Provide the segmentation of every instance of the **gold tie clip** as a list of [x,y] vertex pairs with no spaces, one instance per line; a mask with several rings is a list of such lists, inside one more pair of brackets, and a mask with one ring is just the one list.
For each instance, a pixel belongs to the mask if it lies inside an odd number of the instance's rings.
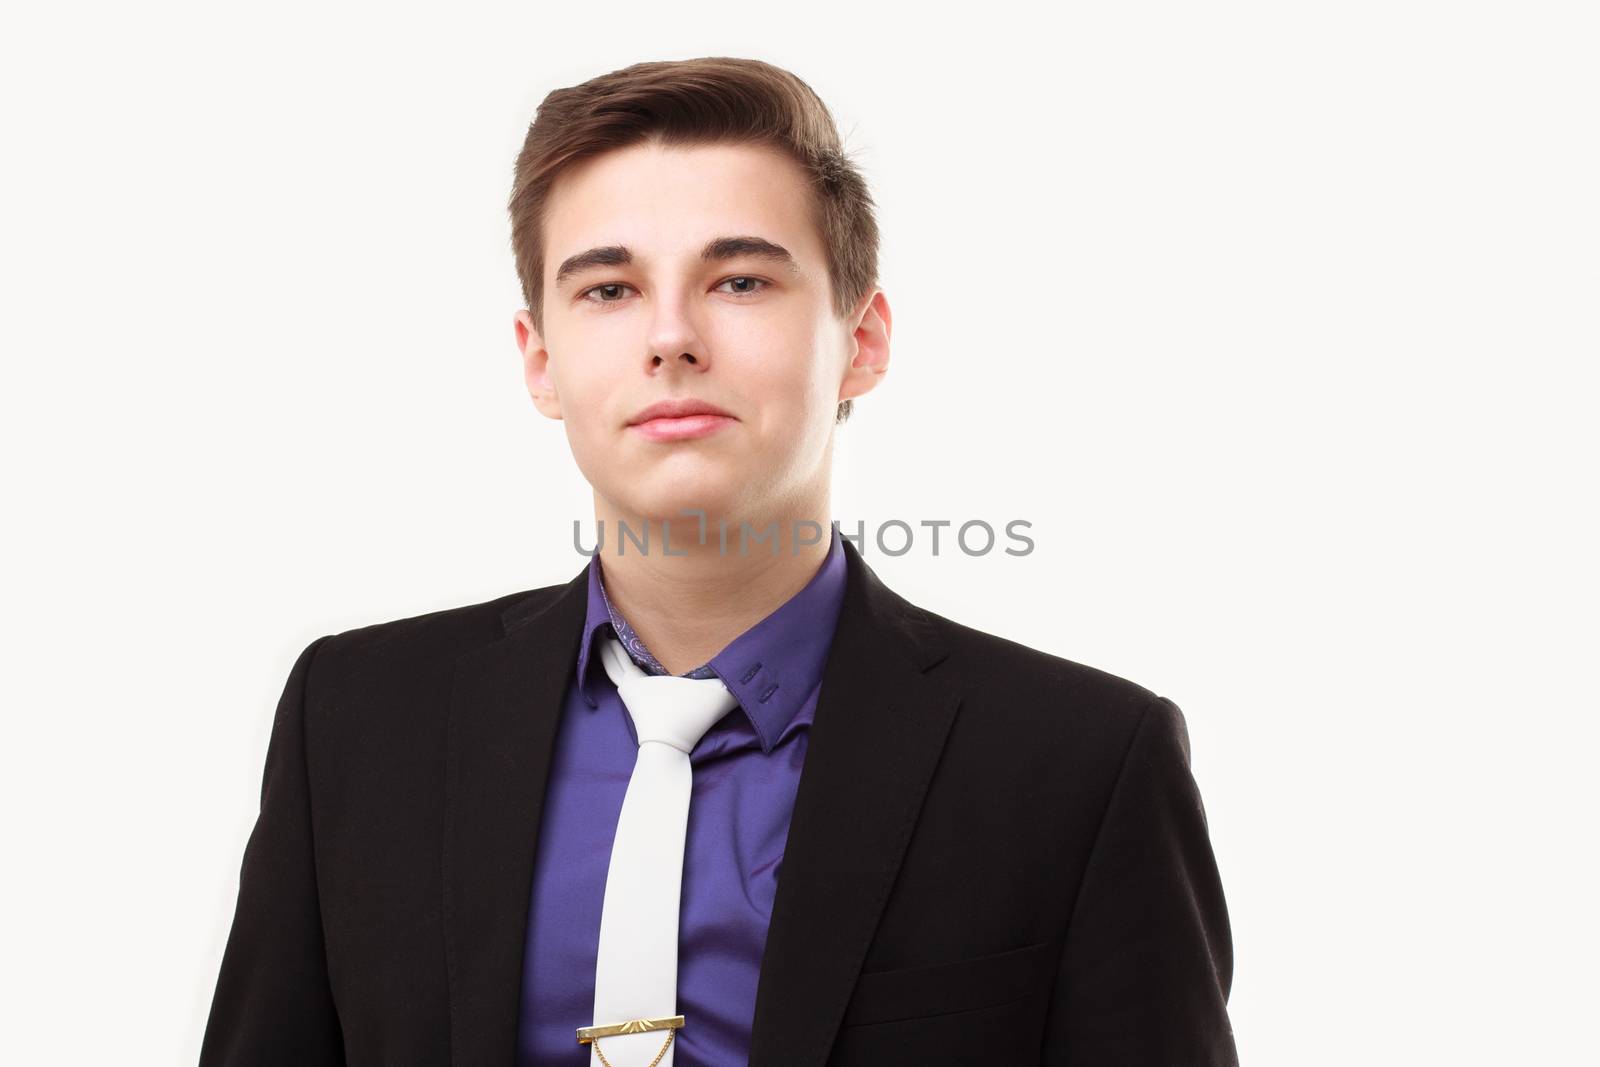
[[[668,1030],[667,1039],[649,1067],[659,1062],[670,1045],[677,1029],[685,1026],[685,1017],[681,1015],[656,1019],[640,1019],[619,1023],[577,1028],[577,1041],[581,1044],[596,1042],[601,1037],[661,1030]],[[595,1050],[603,1065],[607,1062],[596,1043]]]

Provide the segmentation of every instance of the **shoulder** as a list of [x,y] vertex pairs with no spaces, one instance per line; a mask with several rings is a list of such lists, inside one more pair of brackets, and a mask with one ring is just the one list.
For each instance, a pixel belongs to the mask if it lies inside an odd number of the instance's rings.
[[311,686],[396,688],[416,683],[419,676],[449,674],[458,655],[498,640],[504,634],[504,619],[508,612],[527,613],[551,602],[565,589],[561,584],[517,591],[479,602],[443,608],[401,618],[382,620],[328,634],[313,642],[314,660],[310,666]]
[[1141,730],[1183,730],[1182,716],[1175,703],[1146,686],[1116,673],[979,629],[919,607],[927,632],[935,634],[949,653],[928,671],[929,678],[961,693],[961,716],[968,732],[1012,739],[1026,738],[1036,752],[1054,756],[1071,749],[1076,759],[1087,757],[1100,764],[1119,763]]
[[916,621],[907,627],[924,647],[936,649],[923,676],[939,690],[958,698],[940,764],[940,787],[955,821],[980,820],[991,826],[1028,826],[1051,840],[1091,842],[1118,789],[1136,806],[1151,806],[1164,796],[1185,796],[1190,786],[1187,735],[1178,705],[1144,684],[1102,668],[960,623],[926,609],[915,608]]

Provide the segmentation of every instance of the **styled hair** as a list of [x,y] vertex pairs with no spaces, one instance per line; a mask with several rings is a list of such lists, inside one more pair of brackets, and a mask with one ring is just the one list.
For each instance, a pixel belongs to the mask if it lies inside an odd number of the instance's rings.
[[[546,253],[544,228],[551,190],[558,177],[576,164],[607,152],[647,142],[667,145],[746,144],[777,148],[800,166],[812,189],[811,217],[825,248],[835,313],[843,319],[878,282],[879,232],[867,183],[844,151],[831,111],[806,83],[790,72],[760,60],[730,57],[708,57],[686,60],[641,62],[548,94],[538,108],[516,161],[509,205],[512,246],[523,295],[537,331],[544,331],[542,282]],[[852,401],[841,401],[836,418],[841,424],[849,417]]]

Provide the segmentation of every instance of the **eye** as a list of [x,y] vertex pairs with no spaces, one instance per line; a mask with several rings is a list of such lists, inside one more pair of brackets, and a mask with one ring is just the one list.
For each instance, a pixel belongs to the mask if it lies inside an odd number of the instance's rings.
[[749,287],[739,287],[732,290],[722,290],[730,292],[730,295],[741,296],[753,295],[772,284],[764,279],[748,276],[736,276],[719,283],[718,289],[733,283],[747,283]]
[[[614,291],[633,288],[623,283],[605,283],[591,287],[578,295],[581,300],[599,304],[620,302],[620,296],[613,298],[610,294]],[[591,299],[590,294],[599,293],[605,294],[599,299]]]
[[[720,282],[716,289],[737,297],[752,296],[773,284],[765,279],[752,276],[735,276]],[[579,300],[597,304],[618,303],[623,300],[623,290],[633,290],[633,287],[624,283],[602,283],[582,291],[578,296]],[[732,289],[723,288],[732,285]]]

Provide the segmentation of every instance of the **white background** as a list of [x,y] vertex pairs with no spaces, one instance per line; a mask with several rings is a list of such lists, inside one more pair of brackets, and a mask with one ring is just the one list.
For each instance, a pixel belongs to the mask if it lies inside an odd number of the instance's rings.
[[868,5],[296,5],[44,5],[8,16],[0,51],[3,129],[5,565],[3,1059],[14,1064],[194,1062],[230,921],[274,706],[294,656],[318,635],[567,580],[580,569],[569,521],[591,511],[559,425],[537,415],[523,390],[511,322],[519,301],[504,215],[513,158],[543,94],[639,60],[743,54],[792,68],[828,101],[881,206],[883,277],[895,320],[891,374],[840,433],[835,510],[840,520],[1030,520],[1031,557],[866,553],[890,586],[944,615],[1140,681],[1183,707],[1233,921],[1236,970],[1230,1009],[1246,1064],[1594,1063],[1595,851],[1595,388],[1600,270],[1597,37],[1587,4],[1344,2],[1103,5],[1043,9],[985,3],[976,14]]

